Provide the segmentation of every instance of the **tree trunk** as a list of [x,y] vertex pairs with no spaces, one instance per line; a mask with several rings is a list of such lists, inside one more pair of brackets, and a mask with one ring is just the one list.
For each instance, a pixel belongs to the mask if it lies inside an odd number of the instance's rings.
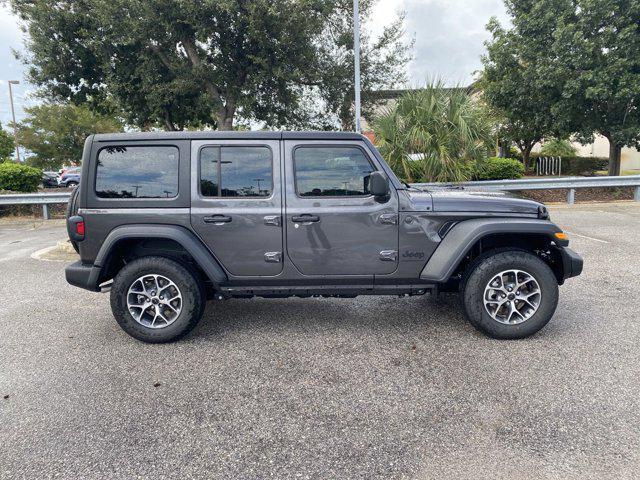
[[217,125],[217,130],[222,131],[233,131],[233,115],[228,115],[224,108],[223,110],[218,113],[216,121]]
[[611,139],[609,139],[610,144],[609,155],[609,161],[608,176],[619,176],[621,172],[621,152],[622,146],[618,145]]
[[229,131],[233,130],[233,122],[236,110],[235,104],[234,100],[230,98],[226,98],[226,104],[218,110],[216,118],[217,126],[217,130],[224,131]]
[[511,142],[512,141],[505,140],[503,139],[499,141],[498,156],[500,158],[508,158],[510,154]]
[[177,129],[175,125],[173,124],[169,111],[165,111],[163,120],[165,125],[165,129],[168,131],[176,131]]
[[529,172],[530,170],[530,157],[532,149],[535,144],[528,144],[522,151],[524,167],[525,167],[525,173]]

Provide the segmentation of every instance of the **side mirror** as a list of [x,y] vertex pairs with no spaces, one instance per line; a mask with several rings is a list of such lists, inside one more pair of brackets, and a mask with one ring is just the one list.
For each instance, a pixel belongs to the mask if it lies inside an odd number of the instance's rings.
[[379,201],[384,201],[388,200],[389,196],[389,180],[387,176],[380,172],[376,171],[371,173],[369,179],[369,192]]

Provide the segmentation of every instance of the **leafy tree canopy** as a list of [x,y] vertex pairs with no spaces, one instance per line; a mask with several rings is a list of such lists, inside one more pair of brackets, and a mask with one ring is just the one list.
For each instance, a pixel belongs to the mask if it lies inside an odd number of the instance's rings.
[[[517,59],[517,64],[528,68],[526,80],[534,93],[543,92],[550,101],[541,103],[540,114],[544,117],[550,112],[553,119],[553,133],[562,134],[574,133],[584,142],[591,141],[594,133],[600,133],[611,141],[609,174],[620,174],[620,151],[623,146],[640,148],[640,112],[638,105],[640,86],[640,0],[505,0],[514,27],[510,30],[494,30],[494,38],[490,47],[513,37],[517,47],[505,46],[503,56]],[[519,114],[513,117],[525,122],[528,117]],[[512,101],[517,103],[519,99],[513,96]]]
[[80,162],[85,141],[88,136],[95,133],[106,133],[122,131],[123,127],[122,123],[114,117],[93,112],[85,106],[78,106],[71,104],[48,103],[25,109],[26,116],[22,122],[18,124],[18,138],[21,145],[33,154],[27,161],[32,165],[47,170],[56,170],[65,164],[76,163]]
[[[528,44],[529,39],[516,29],[508,30],[502,27],[496,19],[492,19],[487,26],[492,35],[492,40],[486,43],[487,53],[483,58],[484,71],[478,85],[482,90],[484,99],[494,114],[498,128],[498,135],[502,138],[515,143],[522,154],[525,166],[529,169],[529,157],[534,146],[554,130],[555,120],[552,113],[552,108],[558,100],[559,92],[555,89],[543,86],[538,81],[538,65],[536,61],[537,51],[531,51]],[[544,44],[547,39],[543,38],[539,43]]]
[[[308,126],[320,122],[327,128],[333,127],[330,117],[337,118],[346,127],[353,97],[353,53],[351,0],[160,0],[152,2],[144,0],[10,0],[11,7],[22,19],[28,34],[26,63],[30,64],[30,80],[41,87],[47,96],[57,101],[89,102],[93,108],[118,111],[128,123],[144,129],[159,125],[168,130],[209,126],[220,129],[232,129],[235,121],[260,121],[269,126]],[[393,87],[403,76],[401,67],[407,62],[406,47],[401,43],[402,21],[400,17],[390,25],[375,43],[365,33],[363,44],[363,88]],[[375,0],[362,0],[363,18],[367,17]]]
[[2,128],[2,126],[0,123],[0,162],[8,160],[12,154],[14,150],[14,141],[12,136]]

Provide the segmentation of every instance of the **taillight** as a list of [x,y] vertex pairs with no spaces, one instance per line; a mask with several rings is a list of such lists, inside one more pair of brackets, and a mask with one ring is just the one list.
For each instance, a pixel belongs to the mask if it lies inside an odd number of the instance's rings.
[[85,231],[85,223],[83,217],[76,215],[71,217],[67,221],[67,229],[70,239],[76,242],[84,241]]

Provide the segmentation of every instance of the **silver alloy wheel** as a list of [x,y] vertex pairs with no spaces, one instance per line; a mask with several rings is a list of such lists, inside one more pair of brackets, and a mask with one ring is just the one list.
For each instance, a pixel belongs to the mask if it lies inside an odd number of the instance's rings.
[[511,325],[523,323],[533,316],[539,308],[542,296],[542,292],[538,282],[529,272],[514,269],[501,272],[493,277],[488,283],[485,289],[483,300],[486,311],[493,319],[501,323]]
[[147,274],[136,279],[131,285],[127,294],[127,307],[129,312],[138,323],[146,327],[157,329],[164,328],[172,324],[180,315],[183,303],[181,292],[175,283],[165,276],[154,274]]

